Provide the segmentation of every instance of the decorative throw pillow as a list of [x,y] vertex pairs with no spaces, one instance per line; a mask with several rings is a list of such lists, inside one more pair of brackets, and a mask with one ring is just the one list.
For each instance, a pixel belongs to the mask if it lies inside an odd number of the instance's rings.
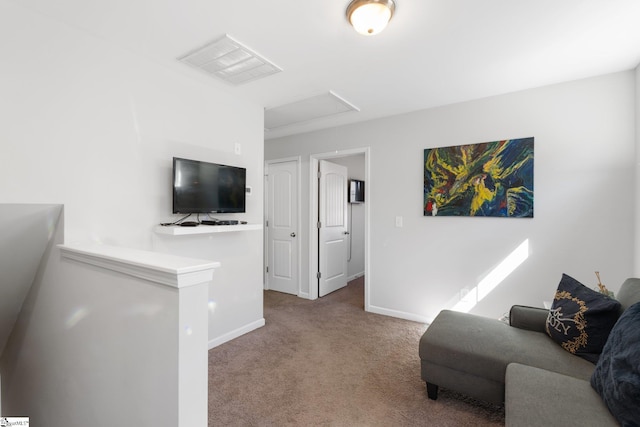
[[591,378],[591,385],[600,395],[610,411],[622,426],[637,426],[640,422],[640,303],[636,303],[624,312],[612,330]]
[[546,321],[546,333],[566,350],[589,361],[596,363],[612,328],[619,317],[620,303],[612,298],[590,289],[568,275],[563,274]]

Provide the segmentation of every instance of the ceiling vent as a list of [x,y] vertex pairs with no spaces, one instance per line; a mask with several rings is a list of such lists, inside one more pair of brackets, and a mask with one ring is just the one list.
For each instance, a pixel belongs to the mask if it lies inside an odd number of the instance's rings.
[[227,35],[177,59],[190,66],[201,70],[234,85],[239,85],[280,72],[282,69]]
[[330,91],[325,94],[315,96],[280,106],[265,109],[265,129],[270,130],[333,115],[354,111],[359,111],[359,108],[350,103],[333,92]]

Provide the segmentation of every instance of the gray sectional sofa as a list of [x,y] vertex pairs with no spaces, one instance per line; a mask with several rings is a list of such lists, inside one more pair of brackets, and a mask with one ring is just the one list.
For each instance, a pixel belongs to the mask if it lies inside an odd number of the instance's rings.
[[[474,315],[446,310],[441,311],[424,333],[419,344],[419,354],[421,361],[421,378],[426,382],[428,397],[436,400],[439,386],[449,389],[489,402],[505,404],[506,422],[507,426],[592,425],[596,426],[619,425],[589,381],[595,367],[592,363],[565,350],[548,336],[544,330],[549,310],[514,305],[511,309],[509,323]],[[624,282],[617,296],[623,310],[640,301],[640,279],[632,278]]]

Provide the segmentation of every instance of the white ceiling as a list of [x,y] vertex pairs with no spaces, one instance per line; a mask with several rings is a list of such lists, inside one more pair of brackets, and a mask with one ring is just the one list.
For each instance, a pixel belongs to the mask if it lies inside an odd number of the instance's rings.
[[[219,86],[266,108],[274,107],[332,91],[361,110],[280,128],[265,133],[267,139],[443,105],[634,68],[640,63],[640,0],[396,0],[396,13],[385,31],[374,37],[359,36],[347,23],[345,16],[348,0],[14,0],[12,1],[96,35],[156,62],[176,69],[206,83]],[[282,68],[283,72],[239,86],[228,85],[178,62],[177,58],[226,33]]]

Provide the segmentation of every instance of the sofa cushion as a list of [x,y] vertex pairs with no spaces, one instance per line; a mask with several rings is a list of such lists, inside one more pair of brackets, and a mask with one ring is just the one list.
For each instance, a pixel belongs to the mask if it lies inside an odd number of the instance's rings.
[[546,325],[546,332],[551,338],[569,352],[592,362],[596,363],[611,330],[619,316],[620,310],[620,302],[589,288],[564,273],[558,286],[553,303],[548,315]]
[[625,310],[634,304],[640,301],[640,278],[629,278],[625,280],[615,298],[621,303],[623,309]]
[[640,303],[636,303],[625,311],[612,330],[591,378],[591,385],[600,395],[611,412],[623,426],[639,425],[640,416]]
[[610,414],[601,398],[591,387],[588,380],[582,380],[538,368],[514,363],[508,365],[506,373],[505,408],[505,423],[507,427],[589,426],[596,426],[601,427],[618,425],[614,417]]

